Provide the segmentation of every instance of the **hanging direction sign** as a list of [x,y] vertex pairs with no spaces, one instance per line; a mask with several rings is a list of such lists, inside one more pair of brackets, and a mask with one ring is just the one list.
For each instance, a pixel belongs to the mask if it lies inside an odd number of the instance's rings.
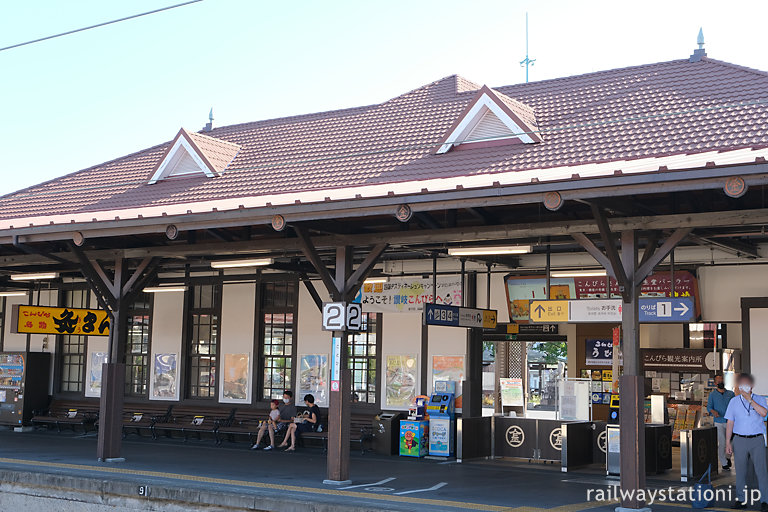
[[495,328],[497,324],[497,310],[492,310],[460,307],[437,304],[425,304],[424,309],[424,325],[431,325],[470,328]]
[[[530,300],[530,319],[532,323],[544,323],[563,322],[584,323],[595,322],[620,323],[622,319],[622,312],[623,304],[621,299],[595,299],[591,300]],[[641,323],[671,322],[686,323],[695,320],[695,308],[693,299],[688,297],[672,298],[658,297],[660,298],[640,298],[638,304],[639,314],[638,318]]]

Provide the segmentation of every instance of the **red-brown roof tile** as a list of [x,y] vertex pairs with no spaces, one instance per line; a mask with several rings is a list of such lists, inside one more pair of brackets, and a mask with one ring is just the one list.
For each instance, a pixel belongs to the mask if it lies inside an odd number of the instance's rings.
[[536,171],[543,179],[553,167],[690,153],[768,146],[768,73],[705,58],[696,63],[680,60],[496,88],[499,97],[519,115],[535,121],[544,138],[541,143],[479,148],[436,155],[431,152],[480,87],[456,75],[442,79],[376,105],[220,127],[204,134],[190,134],[222,172],[219,176],[169,180],[149,185],[149,178],[168,147],[166,143],[46,182],[0,198],[0,219],[33,216],[148,207],[233,198],[506,172]]

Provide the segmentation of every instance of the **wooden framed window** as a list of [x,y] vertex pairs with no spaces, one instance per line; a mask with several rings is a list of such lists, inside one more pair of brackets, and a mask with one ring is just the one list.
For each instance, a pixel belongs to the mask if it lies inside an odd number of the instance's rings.
[[375,405],[379,402],[380,380],[380,356],[381,340],[380,329],[381,321],[380,314],[374,313],[364,313],[363,318],[363,331],[350,335],[348,345],[348,365],[351,371],[352,379],[352,401],[356,404],[366,404]]
[[188,309],[187,378],[187,398],[196,399],[215,399],[217,395],[217,372],[218,368],[221,306],[221,283],[205,283],[190,285]]
[[142,397],[147,396],[148,387],[151,334],[151,293],[140,293],[134,303],[129,306],[129,313],[127,317],[127,333],[125,355],[126,374],[125,389],[125,396]]
[[260,307],[257,315],[260,320],[260,360],[262,369],[260,398],[263,400],[280,399],[286,389],[292,389],[295,377],[295,327],[298,290],[298,281],[288,281],[266,282],[261,283],[260,298]]

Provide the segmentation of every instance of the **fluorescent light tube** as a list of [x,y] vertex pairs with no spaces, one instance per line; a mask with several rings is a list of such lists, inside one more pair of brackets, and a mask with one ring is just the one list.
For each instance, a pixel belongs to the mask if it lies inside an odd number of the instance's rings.
[[249,259],[229,260],[213,261],[210,263],[211,268],[218,269],[235,268],[265,266],[275,263],[273,258],[258,258],[256,259]]
[[448,250],[448,254],[452,256],[473,256],[496,255],[525,254],[532,252],[532,248],[529,244],[522,246],[497,246],[450,248]]

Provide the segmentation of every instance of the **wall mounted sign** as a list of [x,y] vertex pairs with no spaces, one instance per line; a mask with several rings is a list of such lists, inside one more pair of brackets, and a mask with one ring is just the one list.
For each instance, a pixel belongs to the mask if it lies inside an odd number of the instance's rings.
[[286,226],[286,222],[284,216],[277,214],[272,217],[271,222],[272,228],[276,231],[283,231]]
[[432,279],[419,277],[392,277],[389,281],[382,283],[364,283],[354,301],[362,303],[365,312],[384,312],[421,313],[425,304],[432,303],[451,305],[462,305],[462,296],[461,275],[453,276],[439,276],[436,281],[437,288],[434,292]]
[[707,373],[717,369],[716,359],[712,350],[704,349],[640,349],[643,368],[646,370],[673,371],[687,371],[692,373],[699,372]]
[[110,323],[108,312],[104,310],[22,305],[14,305],[12,311],[11,333],[38,334],[53,334],[103,336],[108,336]]
[[409,221],[412,216],[412,210],[410,206],[406,204],[402,204],[397,207],[395,214],[397,220],[404,223]]
[[748,188],[743,178],[739,176],[733,176],[728,178],[725,182],[723,187],[725,194],[732,198],[739,198],[745,194]]

